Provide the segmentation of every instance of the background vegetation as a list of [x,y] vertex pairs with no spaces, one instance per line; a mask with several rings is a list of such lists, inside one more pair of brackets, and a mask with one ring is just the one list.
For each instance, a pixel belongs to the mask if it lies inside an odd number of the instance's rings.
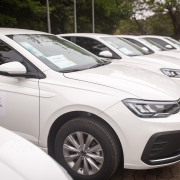
[[[180,0],[94,0],[95,6],[95,32],[99,33],[120,34],[148,34],[167,35],[175,38],[180,39]],[[0,0],[0,27],[8,27],[30,29],[43,31],[47,31],[46,2],[46,0]],[[50,6],[51,25],[52,33],[67,33],[74,32],[74,0],[49,0]],[[77,32],[92,32],[92,0],[76,0],[77,4]]]

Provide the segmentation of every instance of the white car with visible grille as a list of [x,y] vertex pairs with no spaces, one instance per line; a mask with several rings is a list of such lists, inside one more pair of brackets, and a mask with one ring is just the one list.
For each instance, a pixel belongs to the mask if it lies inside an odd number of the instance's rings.
[[176,51],[169,50],[160,45],[153,41],[149,39],[145,36],[141,36],[125,35],[116,35],[116,37],[124,38],[125,39],[138,46],[144,50],[150,53],[153,53],[158,54],[163,56],[167,56],[176,58],[180,60],[180,56],[179,58],[180,52]]
[[180,63],[179,52],[177,51],[171,52],[171,55],[167,55],[170,54],[170,53],[166,52],[163,54],[158,53],[154,53],[154,51],[147,52],[138,46],[132,43],[125,39],[112,35],[92,33],[72,33],[68,34],[60,34],[56,36],[61,37],[62,37],[78,45],[103,59],[112,61],[113,63],[120,64],[122,65],[124,62],[134,66],[140,67],[148,70],[156,72],[162,74],[162,73],[169,77],[174,78],[175,78],[179,84],[180,83],[179,79],[180,75]]
[[179,85],[170,78],[161,73],[146,70],[125,62],[119,65],[103,61],[87,51],[62,38],[59,38],[54,35],[42,32],[28,30],[14,29],[6,29],[0,28],[0,125],[16,133],[30,141],[45,151],[66,169],[73,179],[84,180],[92,180],[109,179],[119,166],[129,169],[150,169],[165,166],[176,163],[180,160],[179,145],[180,129],[180,111],[179,100],[180,96]]

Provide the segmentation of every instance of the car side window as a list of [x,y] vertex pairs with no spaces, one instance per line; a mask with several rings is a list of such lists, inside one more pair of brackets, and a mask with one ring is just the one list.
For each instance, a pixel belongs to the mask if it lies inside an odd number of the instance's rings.
[[10,62],[17,61],[21,63],[26,67],[27,71],[28,72],[29,72],[33,73],[38,74],[38,71],[36,67],[35,69],[35,66],[30,63],[29,62],[25,60],[25,58],[19,54],[14,50],[6,44],[4,42],[0,41],[0,65],[3,64]]
[[145,46],[141,43],[135,40],[128,38],[123,38],[125,39],[140,47],[144,47]]
[[65,39],[69,41],[71,41],[71,37],[69,36],[65,37],[62,37]]
[[103,51],[110,51],[113,55],[112,59],[120,59],[120,57],[114,52],[112,50],[102,43],[94,39],[83,37],[75,37],[75,43],[85,49],[89,51],[97,56],[99,56],[99,53]]
[[[167,42],[160,39],[154,38],[149,38],[149,37],[147,38],[154,42],[166,48],[166,45],[170,45],[170,44],[167,43]],[[172,46],[173,48],[171,49],[177,49],[171,45]]]
[[0,41],[0,65],[6,63],[14,61],[18,61],[22,63],[23,62],[23,58],[13,50],[5,44],[4,43]]
[[133,39],[127,38],[123,38],[138,46],[142,48],[143,47],[145,47],[149,50],[147,51],[153,53],[153,51],[143,44]]

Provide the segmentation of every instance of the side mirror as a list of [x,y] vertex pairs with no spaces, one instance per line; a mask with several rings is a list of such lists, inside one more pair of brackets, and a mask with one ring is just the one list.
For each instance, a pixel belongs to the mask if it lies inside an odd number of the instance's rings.
[[27,71],[24,65],[23,66],[20,62],[14,61],[15,62],[11,62],[0,65],[0,75],[4,75],[9,76],[18,77],[20,75],[24,75],[28,72]]
[[168,44],[168,45],[165,46],[165,48],[169,49],[173,49],[173,47],[172,46]]
[[141,49],[147,52],[149,52],[148,48],[144,47],[141,48]]
[[111,58],[112,57],[112,53],[109,51],[103,51],[99,53],[99,56],[107,58]]

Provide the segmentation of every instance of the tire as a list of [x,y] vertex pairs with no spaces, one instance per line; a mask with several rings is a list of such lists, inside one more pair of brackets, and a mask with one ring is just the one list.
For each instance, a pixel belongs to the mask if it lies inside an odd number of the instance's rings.
[[97,119],[89,117],[78,117],[71,120],[62,126],[58,132],[55,141],[55,150],[56,160],[66,169],[73,179],[78,180],[101,180],[108,179],[111,177],[118,167],[122,157],[122,152],[120,144],[116,136],[112,133],[110,129],[106,124],[101,122]]

